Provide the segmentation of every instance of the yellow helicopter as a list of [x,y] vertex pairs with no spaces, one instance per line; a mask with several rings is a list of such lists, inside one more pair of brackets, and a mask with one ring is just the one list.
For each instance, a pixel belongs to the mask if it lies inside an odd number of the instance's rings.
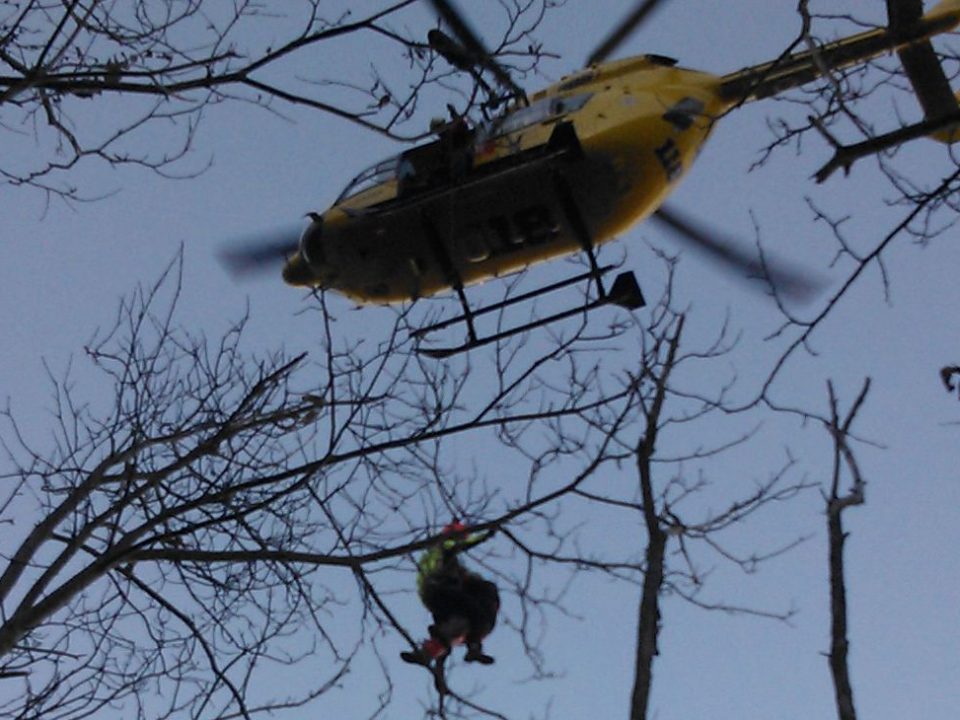
[[[613,303],[632,309],[645,303],[633,273],[621,273],[607,290],[600,277],[611,268],[598,266],[593,249],[651,215],[727,264],[764,275],[779,292],[804,292],[810,285],[802,276],[768,262],[763,264],[735,246],[714,240],[662,204],[695,159],[717,119],[741,103],[769,96],[814,80],[827,69],[843,68],[891,51],[897,51],[929,120],[960,114],[960,109],[928,38],[960,25],[960,0],[945,0],[923,15],[922,0],[888,0],[890,25],[723,76],[678,67],[672,59],[651,55],[608,61],[604,59],[658,1],[646,0],[590,59],[585,68],[526,98],[484,51],[475,35],[445,0],[431,0],[458,40],[431,30],[429,44],[454,65],[479,75],[489,69],[513,97],[504,112],[474,127],[456,115],[438,131],[436,139],[375,164],[351,180],[327,212],[314,214],[298,245],[287,239],[258,248],[241,248],[227,253],[232,266],[243,269],[281,252],[289,253],[282,275],[287,284],[333,290],[361,304],[395,304],[454,289],[463,305],[463,315],[417,331],[419,335],[464,320],[469,338],[462,346],[424,350],[438,357],[462,351],[584,310],[581,306],[492,335],[477,337],[474,316],[585,280],[596,284],[596,304]],[[588,254],[589,272],[479,310],[469,307],[463,288],[578,251]],[[934,137],[951,143],[954,129],[948,125]]]

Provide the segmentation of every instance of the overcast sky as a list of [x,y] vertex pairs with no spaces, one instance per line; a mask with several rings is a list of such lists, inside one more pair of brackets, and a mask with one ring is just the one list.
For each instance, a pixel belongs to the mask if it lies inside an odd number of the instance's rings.
[[[57,374],[97,328],[110,323],[118,298],[139,282],[151,282],[182,245],[186,256],[182,321],[214,336],[250,307],[249,349],[316,348],[316,314],[297,313],[311,301],[273,276],[238,285],[220,268],[215,253],[225,242],[326,209],[353,174],[403,147],[336,118],[294,110],[286,120],[250,107],[228,105],[209,109],[186,168],[211,167],[191,180],[167,180],[147,172],[90,165],[75,176],[105,198],[71,207],[26,188],[0,188],[0,228],[5,253],[0,268],[0,394],[40,437],[49,423],[42,410],[49,405],[44,363]],[[816,355],[797,354],[774,391],[786,403],[825,413],[828,378],[848,404],[868,375],[874,387],[857,425],[858,434],[875,444],[860,448],[868,502],[847,515],[853,685],[862,718],[953,717],[960,702],[960,584],[957,441],[960,406],[940,385],[939,367],[960,362],[955,313],[960,304],[960,250],[952,230],[925,247],[899,238],[886,257],[889,298],[876,267],[863,277],[811,339]],[[745,599],[762,608],[798,610],[790,624],[706,612],[667,597],[651,708],[659,720],[831,717],[833,710],[828,663],[827,569],[822,500],[815,492],[759,521],[741,542],[774,545],[804,534],[812,539],[751,577],[719,569],[709,597]],[[810,178],[831,154],[826,142],[814,137],[780,150],[762,167],[751,169],[773,137],[768,124],[784,114],[800,119],[803,109],[761,101],[724,118],[671,202],[716,227],[752,243],[757,231],[769,252],[819,271],[835,288],[852,268],[843,260],[831,267],[835,249],[826,224],[813,222],[809,201],[837,216],[849,215],[846,234],[860,249],[875,246],[906,213],[872,159],[818,187]],[[544,642],[548,668],[561,675],[554,681],[520,683],[530,672],[510,631],[502,628],[487,643],[498,664],[461,670],[463,684],[480,688],[476,697],[512,718],[542,717],[549,706],[551,718],[622,717],[628,704],[639,590],[594,578],[573,587],[567,601],[573,617],[551,619]],[[618,51],[618,57],[648,52],[677,57],[683,65],[723,73],[776,57],[799,32],[794,2],[673,0]],[[729,363],[747,383],[765,375],[780,345],[763,342],[780,321],[773,306],[693,256],[683,257],[678,272],[677,305],[690,308],[690,337],[707,339],[728,313],[743,340]],[[577,68],[623,10],[616,0],[571,0],[548,15],[537,35],[562,58],[546,62],[541,76],[522,81],[532,91]],[[719,466],[720,472],[760,478],[792,446],[809,480],[827,481],[830,465],[829,444],[823,430],[780,419],[765,426],[762,447]],[[623,236],[610,257],[623,253],[650,297],[657,296],[664,277],[648,246],[677,249],[658,228],[642,224]],[[952,168],[943,145],[921,140],[902,150],[890,163],[917,183],[933,185]],[[392,310],[354,310],[346,300],[333,300],[333,312],[343,319],[361,318],[370,333],[390,323]],[[414,702],[429,695],[426,674],[398,662],[392,678]],[[594,529],[606,542],[643,542],[636,527]],[[877,102],[876,129],[894,129],[897,118],[889,102]],[[29,135],[18,145],[5,133],[0,153],[30,153]],[[484,460],[488,477],[510,482],[512,469]],[[366,48],[353,45],[336,53],[363,64]],[[476,447],[457,458],[468,468],[485,450]],[[417,705],[389,710],[387,717],[415,717]],[[897,108],[910,118],[918,112],[904,93]],[[355,697],[364,708],[363,677],[352,677]],[[483,29],[483,3],[470,2],[476,24]],[[330,717],[354,717],[350,705],[337,706]],[[852,27],[818,25],[824,37]],[[477,297],[494,298],[499,290],[492,282]],[[861,9],[864,3],[846,2],[833,9]]]

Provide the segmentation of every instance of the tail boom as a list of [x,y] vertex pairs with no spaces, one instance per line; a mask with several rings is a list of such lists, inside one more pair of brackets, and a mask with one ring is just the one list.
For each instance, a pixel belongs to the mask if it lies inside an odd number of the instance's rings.
[[731,102],[743,102],[767,97],[809,83],[833,69],[840,69],[861,63],[889,52],[900,51],[928,41],[932,36],[952,30],[960,24],[960,0],[945,0],[909,26],[894,28],[878,28],[825,44],[809,51],[783,56],[776,60],[728,74],[721,79],[720,93],[724,99]]

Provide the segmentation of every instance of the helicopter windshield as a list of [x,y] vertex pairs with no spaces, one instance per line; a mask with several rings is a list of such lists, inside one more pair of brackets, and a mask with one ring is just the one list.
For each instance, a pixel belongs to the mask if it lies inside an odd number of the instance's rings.
[[397,171],[399,156],[393,156],[379,162],[363,171],[350,181],[338,197],[335,204],[354,196],[365,190],[395,178]]
[[546,97],[534,102],[527,106],[513,111],[502,117],[484,125],[481,129],[482,137],[489,138],[505,135],[538,123],[553,120],[580,109],[589,101],[594,93],[581,93],[572,95]]

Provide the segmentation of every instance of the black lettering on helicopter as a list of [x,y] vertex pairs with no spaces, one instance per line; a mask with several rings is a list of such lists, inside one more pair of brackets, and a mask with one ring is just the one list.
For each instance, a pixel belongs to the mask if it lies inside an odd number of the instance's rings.
[[556,237],[559,232],[559,227],[552,219],[549,209],[544,205],[533,205],[516,212],[513,217],[513,222],[522,245],[538,245],[549,241]]
[[691,127],[696,117],[698,117],[703,113],[704,107],[704,103],[698,99],[688,96],[683,98],[667,110],[661,117],[680,131],[686,130]]
[[[493,231],[494,237],[496,238],[495,249],[509,250],[514,245],[521,244],[515,238],[509,218],[507,216],[499,215],[487,218],[487,225],[489,229]],[[493,254],[500,254],[496,252]]]
[[655,149],[654,153],[665,172],[668,180],[671,180],[682,171],[682,164],[680,151],[673,139],[668,138],[662,145]]
[[[465,238],[468,259],[474,262],[484,260],[491,256],[505,255],[525,247],[535,246],[549,242],[559,234],[560,229],[546,205],[536,204],[519,209],[511,215],[497,215],[491,216],[481,223],[474,224],[466,229]],[[487,252],[478,252],[477,240],[481,238]]]

